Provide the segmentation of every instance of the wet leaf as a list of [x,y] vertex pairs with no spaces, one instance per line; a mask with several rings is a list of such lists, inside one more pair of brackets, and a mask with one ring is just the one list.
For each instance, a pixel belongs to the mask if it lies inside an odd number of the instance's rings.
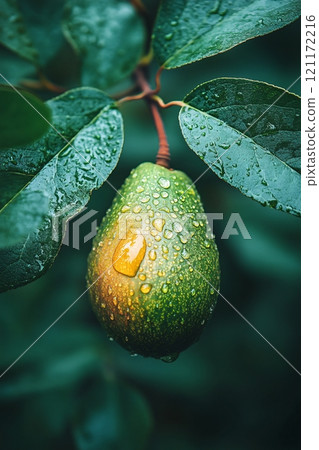
[[51,115],[50,108],[39,99],[33,95],[25,91],[21,90],[17,91],[8,86],[0,86],[0,148],[22,145],[27,144],[41,137],[48,129],[48,124],[45,120],[50,121]]
[[196,87],[184,100],[187,105],[181,109],[179,118],[182,132],[187,143],[221,179],[240,190],[243,194],[256,200],[260,203],[296,215],[300,215],[300,175],[297,169],[300,155],[300,135],[300,99],[295,95],[265,83],[239,79],[217,79]]
[[1,0],[0,5],[0,43],[7,47],[22,57],[35,63],[37,63],[37,53],[33,46],[31,39],[28,33],[24,19],[21,14],[18,4],[16,0]]
[[82,0],[80,1],[71,1],[67,4],[65,12],[64,31],[66,37],[75,50],[79,54],[82,61],[82,85],[89,85],[104,89],[109,87],[128,75],[133,71],[143,53],[145,34],[142,20],[129,2],[122,0],[110,0],[106,2],[102,0]]
[[[7,180],[9,173],[14,179],[10,185],[10,200],[6,194],[0,198],[2,205],[0,212],[0,239],[2,248],[0,255],[1,291],[27,283],[43,274],[52,263],[59,249],[62,239],[66,220],[81,210],[89,200],[91,191],[101,186],[117,164],[123,142],[122,117],[111,100],[103,92],[88,88],[73,90],[48,102],[51,108],[53,126],[44,137],[27,147],[5,150],[0,153],[0,172],[5,173]],[[26,182],[23,186],[23,176]]]
[[56,55],[63,45],[65,41],[62,32],[61,24],[65,0],[56,0],[53,2],[49,0],[17,0],[17,2],[23,15],[28,33],[39,55],[39,62],[41,66],[46,65]]
[[155,26],[153,38],[154,51],[159,63],[167,69],[178,67],[221,53],[249,39],[267,34],[280,28],[296,20],[300,14],[300,4],[299,0],[236,0],[220,0],[195,2],[191,0],[172,2],[168,0],[163,0]]

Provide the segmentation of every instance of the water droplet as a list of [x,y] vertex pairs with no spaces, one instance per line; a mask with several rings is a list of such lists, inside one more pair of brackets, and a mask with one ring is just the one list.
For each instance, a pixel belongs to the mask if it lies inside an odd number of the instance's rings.
[[170,230],[166,229],[164,232],[164,238],[169,239],[171,239],[173,236],[173,232]]
[[141,281],[145,281],[146,279],[146,275],[142,273],[138,275],[138,277]]
[[188,241],[189,240],[185,237],[187,236],[180,235],[179,238],[182,244],[186,244]]
[[168,247],[163,245],[162,248],[162,252],[165,254],[167,254],[169,251]]
[[112,258],[113,266],[116,271],[120,273],[131,277],[135,276],[140,265],[145,255],[146,249],[146,242],[144,236],[138,233],[133,233],[132,231],[128,231],[126,239],[120,240],[116,248]]
[[174,222],[173,227],[174,231],[178,233],[180,233],[183,229],[182,225],[178,222]]
[[173,354],[161,357],[160,359],[164,362],[169,363],[173,362],[178,358],[179,354],[180,353],[175,353]]
[[170,41],[172,39],[173,35],[173,33],[169,33],[165,35],[165,40]]
[[143,203],[145,203],[149,202],[150,199],[150,195],[149,197],[148,195],[144,197],[139,200]]
[[122,207],[121,212],[124,213],[130,210],[130,207],[126,205]]
[[137,185],[136,192],[139,193],[140,193],[144,191],[144,188],[143,187],[139,185],[138,187]]
[[167,198],[168,197],[168,193],[164,191],[161,193],[162,198]]
[[133,212],[135,213],[139,213],[141,210],[141,206],[140,205],[136,205],[135,207],[134,205]]
[[142,293],[146,294],[150,292],[152,287],[150,284],[146,283],[145,283],[141,285],[140,289]]
[[165,224],[165,220],[163,219],[154,219],[152,223],[155,229],[160,232],[162,231]]
[[170,181],[167,179],[162,177],[160,178],[159,178],[158,182],[161,187],[165,189],[168,189],[170,186]]
[[267,130],[271,131],[275,131],[276,130],[276,126],[273,124],[269,122],[268,122],[267,126]]
[[110,315],[110,318],[113,322],[114,318],[114,314],[112,312]]
[[184,248],[182,252],[182,254],[181,254],[184,259],[189,259],[190,255],[185,248]]
[[165,282],[162,287],[162,291],[165,295],[168,291],[168,286]]
[[154,261],[155,260],[156,260],[157,255],[156,251],[152,249],[152,250],[149,251],[149,256],[150,260]]
[[206,248],[210,248],[211,247],[211,243],[207,240],[204,241],[204,245]]

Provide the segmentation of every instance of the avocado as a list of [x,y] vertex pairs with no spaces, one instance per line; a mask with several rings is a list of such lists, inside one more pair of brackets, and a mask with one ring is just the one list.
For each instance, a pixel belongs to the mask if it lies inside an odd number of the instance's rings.
[[180,171],[167,169],[159,165],[147,162],[134,169],[125,181],[106,214],[93,241],[93,247],[88,260],[88,272],[87,281],[93,308],[98,318],[110,337],[132,353],[161,359],[168,362],[175,360],[180,353],[198,339],[216,303],[220,281],[220,275],[218,251],[206,218],[198,192],[189,177]]

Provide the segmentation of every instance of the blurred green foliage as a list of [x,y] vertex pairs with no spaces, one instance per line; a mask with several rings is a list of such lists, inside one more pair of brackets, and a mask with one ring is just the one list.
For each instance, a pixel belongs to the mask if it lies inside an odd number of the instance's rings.
[[51,119],[51,112],[50,108],[35,96],[24,90],[16,90],[9,86],[0,85],[0,149],[32,143],[46,133],[49,127],[48,123]]
[[[220,297],[212,318],[198,343],[185,352],[172,364],[130,355],[116,344],[109,341],[94,316],[86,293],[0,380],[1,418],[1,446],[5,449],[125,449],[241,450],[296,449],[300,447],[299,425],[300,376]],[[247,198],[209,172],[196,183],[207,212],[223,212],[226,221],[232,212],[239,212],[253,239],[244,241],[241,236],[231,236],[229,240],[220,240],[226,222],[217,220],[214,229],[221,256],[221,293],[298,369],[300,365],[300,225],[298,218],[263,207]],[[85,291],[86,258],[91,246],[89,241],[78,251],[64,246],[50,271],[40,279],[26,286],[1,295],[0,328],[0,363],[2,372],[67,308]],[[299,76],[299,22],[275,33],[246,43],[228,52],[190,66],[162,73],[162,96],[165,100],[180,99],[198,83],[222,76],[237,76],[265,81],[286,88]],[[118,188],[133,167],[146,160],[154,161],[157,147],[157,137],[146,105],[142,102],[132,102],[121,107],[125,123],[125,143],[121,159],[109,181]],[[172,152],[172,166],[184,171],[195,181],[207,167],[186,145],[178,127],[176,109],[162,111]],[[51,65],[50,78],[65,85],[75,86],[68,47],[59,51],[66,64]],[[1,49],[1,71],[8,67],[7,77],[16,83],[34,70],[26,64],[19,69],[15,58],[7,50]],[[111,203],[115,192],[107,183],[93,195],[88,207],[99,211],[99,221]],[[300,87],[297,83],[291,90],[299,94]],[[158,68],[151,67],[151,79]]]

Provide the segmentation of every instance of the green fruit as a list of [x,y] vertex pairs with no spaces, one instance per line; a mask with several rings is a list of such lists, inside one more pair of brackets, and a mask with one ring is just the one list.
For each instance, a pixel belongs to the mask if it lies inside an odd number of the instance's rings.
[[179,353],[197,340],[217,300],[220,277],[218,251],[209,227],[200,198],[191,180],[181,171],[169,170],[159,165],[148,163],[143,163],[131,172],[115,198],[112,206],[107,213],[94,240],[92,252],[89,257],[88,283],[93,307],[100,321],[110,337],[131,352],[162,359],[168,361],[173,361]]

